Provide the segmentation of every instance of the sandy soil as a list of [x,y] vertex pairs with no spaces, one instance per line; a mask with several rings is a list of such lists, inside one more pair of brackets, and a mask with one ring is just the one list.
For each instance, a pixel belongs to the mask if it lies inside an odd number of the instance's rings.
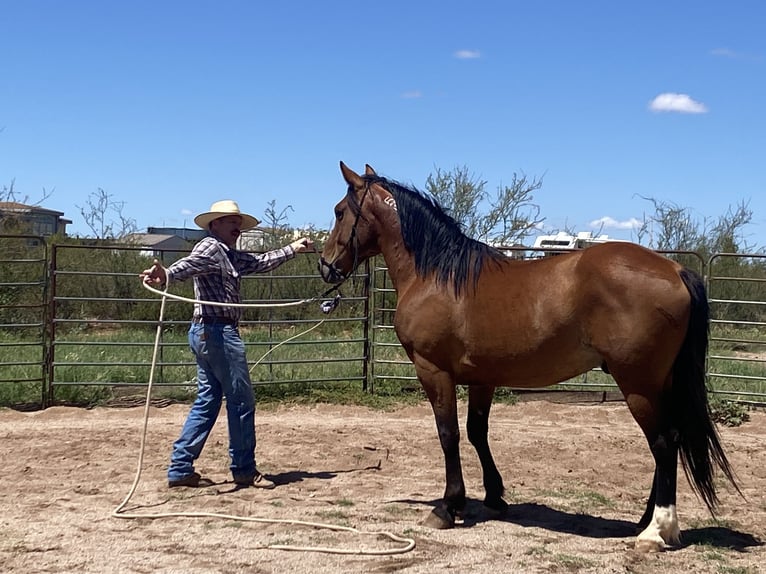
[[[31,414],[0,409],[0,440],[3,472],[0,476],[0,572],[197,573],[475,572],[480,573],[516,572],[749,573],[766,571],[766,412],[753,412],[751,421],[740,427],[721,429],[725,446],[738,474],[746,501],[722,483],[719,521],[715,522],[681,477],[678,507],[684,546],[658,555],[634,552],[634,524],[643,511],[653,468],[642,436],[622,403],[564,405],[537,401],[493,408],[490,433],[496,459],[508,490],[509,514],[490,520],[482,511],[483,490],[477,456],[465,439],[462,445],[464,473],[470,500],[466,522],[452,530],[434,531],[421,524],[444,489],[443,461],[429,405],[386,412],[336,406],[261,408],[258,413],[258,466],[278,483],[276,490],[236,489],[228,481],[225,424],[221,417],[197,467],[217,484],[204,489],[166,489],[165,467],[170,449],[187,411],[183,404],[149,409],[145,448],[141,449],[144,407],[86,409],[57,407]],[[269,549],[268,545],[319,546],[345,551],[392,552],[384,555],[345,554]],[[225,516],[126,518],[156,513],[213,513]],[[304,526],[301,521],[347,526],[348,532]],[[404,552],[407,542],[368,533],[385,532],[416,541],[414,549]],[[138,477],[135,491],[123,505]]]

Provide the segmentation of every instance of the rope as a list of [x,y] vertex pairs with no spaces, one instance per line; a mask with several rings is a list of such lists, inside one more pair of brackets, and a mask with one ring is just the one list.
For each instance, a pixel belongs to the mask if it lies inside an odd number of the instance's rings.
[[[147,289],[162,295],[159,317],[155,338],[147,390],[137,468],[133,483],[126,497],[112,512],[111,517],[123,519],[156,519],[182,517],[195,518],[203,517],[248,522],[297,525],[351,533],[363,536],[385,537],[403,546],[389,549],[347,549],[319,546],[299,546],[274,544],[257,547],[261,549],[265,549],[351,555],[370,555],[377,556],[403,554],[414,549],[415,539],[402,537],[386,531],[367,532],[351,527],[291,519],[284,519],[249,517],[217,513],[199,512],[173,512],[145,514],[124,512],[124,509],[134,494],[139,483],[142,472],[154,376],[162,330],[166,300],[170,298],[195,303],[213,304],[208,302],[195,301],[167,293],[167,288],[162,292],[143,283]],[[324,320],[311,328],[280,343],[265,353],[255,364],[253,368],[267,355],[281,345],[306,333],[321,325]],[[282,306],[299,304],[316,300],[316,298],[285,304],[277,304],[273,306]],[[243,307],[256,305],[242,304]]]
[[192,303],[198,303],[207,306],[232,307],[241,308],[260,308],[287,307],[300,305],[316,301],[322,297],[315,297],[308,299],[304,299],[279,303],[225,303],[213,301],[207,301],[188,298],[178,295],[172,294],[167,292],[167,285],[164,291],[156,289],[142,281],[143,286],[149,291],[167,298],[183,302]]

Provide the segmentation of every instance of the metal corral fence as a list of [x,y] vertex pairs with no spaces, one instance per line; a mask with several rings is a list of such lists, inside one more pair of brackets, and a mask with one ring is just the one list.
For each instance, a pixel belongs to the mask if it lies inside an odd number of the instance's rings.
[[742,402],[764,405],[766,400],[766,277],[763,272],[766,262],[766,254],[743,255],[719,253],[712,256],[707,264],[707,274],[708,296],[711,308],[711,336],[707,372],[711,386],[719,393]]
[[[0,368],[3,397],[29,396],[32,387],[44,406],[58,401],[60,396],[71,396],[65,390],[109,388],[115,396],[133,395],[145,388],[153,371],[153,384],[158,393],[189,390],[195,386],[196,366],[188,345],[187,334],[193,303],[166,299],[160,328],[161,296],[144,289],[137,274],[165,254],[131,246],[75,243],[53,243],[48,245],[40,238],[0,235]],[[320,311],[321,296],[330,287],[318,277],[316,254],[301,254],[271,272],[242,278],[243,302],[257,307],[245,310],[240,329],[246,346],[254,385],[305,384],[348,382],[366,388],[369,353],[368,318],[368,275],[364,267],[342,287],[343,303],[330,315]],[[193,300],[192,281],[171,285],[170,293]]]
[[[50,299],[52,311],[48,358],[50,399],[58,387],[71,385],[145,386],[149,378],[163,297],[143,289],[137,273],[150,266],[153,259],[140,248],[55,245],[52,251]],[[300,254],[272,272],[244,277],[242,283],[242,302],[254,307],[245,310],[239,327],[247,350],[254,384],[313,383],[348,381],[366,385],[368,348],[366,325],[368,296],[366,275],[360,275],[344,289],[344,304],[332,315],[322,314],[318,297],[329,289],[316,272],[316,254]],[[193,309],[191,302],[166,299],[153,379],[158,388],[192,384],[197,373],[186,335]],[[170,294],[194,300],[192,281],[170,286]]]
[[0,236],[0,333],[6,333],[0,339],[0,384],[32,386],[38,389],[42,400],[48,377],[46,361],[48,317],[48,247],[43,237],[18,235]]
[[[52,404],[63,387],[108,387],[128,394],[148,385],[156,342],[157,348],[153,382],[159,390],[193,385],[196,369],[186,338],[192,303],[166,299],[161,325],[162,297],[143,289],[137,275],[163,254],[123,245],[48,244],[40,237],[0,235],[0,384],[20,389],[35,386],[44,405]],[[398,382],[403,390],[419,388],[414,371],[392,331],[396,297],[382,260],[372,260],[360,268],[354,278],[342,285],[343,303],[328,316],[319,309],[320,297],[329,288],[316,273],[317,254],[301,254],[272,272],[245,277],[242,284],[243,302],[256,306],[245,311],[241,327],[255,385],[339,383],[358,384],[370,393],[385,382]],[[706,277],[711,307],[711,344],[707,368],[713,392],[741,402],[766,404],[766,303],[764,295],[766,255],[716,254],[707,261],[694,252],[665,252]],[[575,390],[616,390],[612,378],[597,369],[554,387]],[[193,300],[191,281],[171,286],[170,293]],[[509,256],[543,256],[545,249],[534,253],[528,248],[509,248]]]

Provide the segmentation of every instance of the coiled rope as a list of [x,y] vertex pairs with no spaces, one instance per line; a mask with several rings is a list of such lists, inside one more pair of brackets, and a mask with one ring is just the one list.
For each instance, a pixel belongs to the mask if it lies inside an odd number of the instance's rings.
[[[345,532],[366,536],[384,537],[403,546],[386,549],[350,549],[319,546],[300,546],[277,544],[260,546],[259,549],[266,549],[354,555],[373,555],[377,556],[401,554],[411,551],[415,546],[415,539],[402,537],[386,531],[368,532],[345,526],[291,519],[264,518],[204,512],[171,512],[146,514],[125,512],[124,509],[134,494],[139,483],[143,467],[152,390],[166,302],[168,298],[194,303],[201,303],[207,305],[224,305],[220,303],[190,299],[167,293],[167,286],[163,292],[142,282],[146,289],[162,296],[158,322],[155,338],[146,397],[137,468],[133,483],[126,497],[112,512],[112,518],[135,519],[143,518],[156,519],[181,517],[192,518],[211,518],[260,523],[297,525],[321,529]],[[226,306],[251,307],[282,307],[302,304],[315,301],[319,298],[314,298],[277,304],[226,304]],[[282,344],[304,334],[320,325],[324,320],[309,329],[281,343]],[[253,368],[267,355],[280,346],[278,345],[266,352],[256,363]]]

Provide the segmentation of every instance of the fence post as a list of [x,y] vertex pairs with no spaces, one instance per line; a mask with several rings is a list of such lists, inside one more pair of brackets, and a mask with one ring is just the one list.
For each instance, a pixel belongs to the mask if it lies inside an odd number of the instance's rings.
[[365,277],[363,285],[364,305],[364,314],[365,319],[363,327],[363,365],[362,369],[363,387],[363,391],[374,392],[374,383],[370,377],[370,370],[369,366],[371,359],[371,352],[372,346],[370,340],[370,336],[371,310],[375,308],[371,303],[372,294],[374,290],[371,287],[371,269],[370,260],[365,260]]
[[47,281],[47,304],[48,314],[45,330],[47,334],[45,338],[46,352],[45,367],[44,369],[45,373],[43,386],[45,390],[43,397],[43,408],[47,408],[52,403],[54,396],[54,388],[53,381],[54,377],[55,345],[56,307],[55,305],[56,297],[57,246],[54,242],[51,246],[50,259]]
[[43,308],[42,344],[43,350],[42,354],[43,358],[41,390],[41,408],[45,409],[49,406],[50,372],[50,353],[51,327],[54,315],[51,308],[52,297],[51,295],[50,280],[52,275],[53,265],[52,250],[49,251],[49,244],[46,238],[45,243],[45,256],[46,262],[44,266],[43,279],[43,291],[41,304]]

